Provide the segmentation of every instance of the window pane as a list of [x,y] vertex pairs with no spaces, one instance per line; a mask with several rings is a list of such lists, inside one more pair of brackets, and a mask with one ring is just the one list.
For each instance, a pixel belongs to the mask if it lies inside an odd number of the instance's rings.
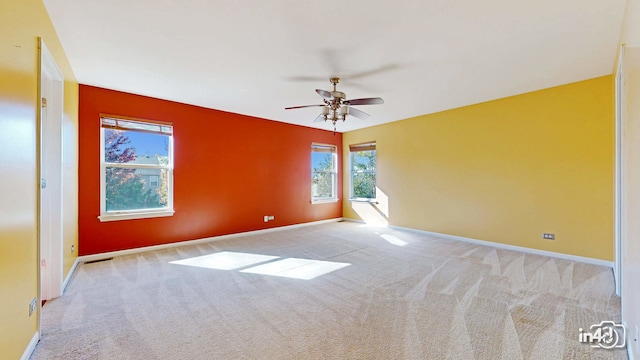
[[332,145],[313,144],[311,154],[311,193],[313,199],[336,199],[336,146]]
[[315,198],[333,198],[334,181],[333,183],[334,173],[324,172],[318,173],[314,172],[312,176],[312,196]]
[[142,158],[156,157],[161,158],[168,159],[169,136],[167,135],[148,133],[135,131],[104,129],[105,135],[105,161],[108,163],[146,163]]
[[352,169],[354,172],[363,171],[374,171],[375,173],[376,167],[376,150],[370,150],[368,151],[360,151],[352,153]]
[[371,172],[362,172],[360,173],[353,173],[352,177],[353,187],[353,197],[356,198],[372,198],[372,199],[376,197],[376,174]]
[[332,164],[333,154],[324,152],[312,152],[311,160],[312,162],[312,171],[331,171],[333,168]]
[[[375,199],[376,195],[376,155],[375,144],[369,145],[372,149],[366,150],[358,150],[351,152],[351,163],[352,197],[355,198]],[[354,147],[350,147],[350,149],[357,149]]]
[[[106,172],[106,211],[115,211],[165,208],[168,206],[168,169],[130,169],[114,167],[107,167]],[[152,179],[157,179],[157,186],[153,188],[152,183]]]

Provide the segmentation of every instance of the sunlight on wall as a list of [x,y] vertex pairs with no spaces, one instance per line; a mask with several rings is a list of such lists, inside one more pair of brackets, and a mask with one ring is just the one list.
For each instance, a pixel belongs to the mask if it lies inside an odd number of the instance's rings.
[[351,202],[351,207],[357,214],[367,225],[371,226],[384,227],[388,226],[388,222],[386,218],[377,210],[375,204],[367,202]]
[[[282,259],[276,256],[223,251],[218,253],[178,260],[169,262],[173,264],[191,266],[210,269],[221,270],[235,270],[245,268],[239,272],[308,280],[310,280],[350,265],[349,263],[345,263],[315,260],[294,258],[288,258]],[[253,266],[257,264],[261,265]]]
[[378,211],[384,216],[387,221],[389,217],[389,199],[387,195],[380,188],[376,186],[376,201],[377,203],[375,205]]
[[351,207],[357,214],[368,226],[379,227],[388,227],[389,207],[389,198],[380,188],[376,187],[376,202],[362,202],[354,201],[350,202]]

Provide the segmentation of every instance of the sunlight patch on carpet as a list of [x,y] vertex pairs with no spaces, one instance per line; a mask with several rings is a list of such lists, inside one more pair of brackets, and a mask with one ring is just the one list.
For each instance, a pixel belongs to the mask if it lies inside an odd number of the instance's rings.
[[244,269],[239,272],[307,280],[313,279],[350,265],[349,263],[345,263],[295,258],[289,258],[281,259],[277,256],[255,254],[225,251],[222,252],[179,260],[170,261],[171,264],[183,265],[218,270],[235,270]]
[[239,272],[285,277],[299,279],[310,280],[350,265],[349,263],[344,263],[294,258],[288,258],[282,260],[276,261],[242,270]]
[[403,247],[409,244],[408,243],[394,235],[388,234],[383,234],[379,236],[386,240],[390,244],[402,247]]
[[278,256],[273,256],[245,253],[224,251],[218,253],[178,260],[169,262],[172,264],[185,265],[220,270],[232,270],[241,268],[272,260],[279,258]]

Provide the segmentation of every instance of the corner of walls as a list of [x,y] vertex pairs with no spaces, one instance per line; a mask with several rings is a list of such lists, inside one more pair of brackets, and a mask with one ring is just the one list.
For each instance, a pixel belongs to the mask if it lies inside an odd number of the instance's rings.
[[622,24],[620,43],[630,47],[640,47],[640,2],[633,0],[627,0],[626,7]]

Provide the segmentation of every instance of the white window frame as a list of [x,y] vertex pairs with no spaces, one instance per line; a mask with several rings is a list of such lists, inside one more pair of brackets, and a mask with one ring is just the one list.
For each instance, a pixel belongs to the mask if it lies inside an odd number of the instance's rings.
[[[364,143],[356,144],[349,145],[349,195],[350,193],[349,201],[358,202],[377,202],[377,189],[376,192],[376,197],[370,198],[354,197],[353,182],[354,169],[353,166],[353,154],[356,152],[370,150],[376,150],[376,169],[374,172],[376,181],[375,188],[377,188],[377,157],[376,142],[368,142]],[[370,173],[373,171],[366,171]]]
[[[175,212],[173,206],[173,170],[174,166],[173,145],[173,124],[154,121],[117,116],[100,114],[100,214],[98,217],[101,222],[136,219],[150,218],[172,216]],[[166,165],[117,163],[117,167],[124,168],[139,168],[166,169],[167,173],[168,190],[167,199],[167,207],[159,209],[144,209],[109,211],[106,210],[106,170],[109,165],[105,160],[105,129],[110,128],[115,128],[130,131],[145,131],[139,128],[155,129],[147,132],[162,134],[168,136],[168,162]]]
[[[312,143],[311,146],[311,157],[314,152],[330,152],[332,156],[332,169],[328,171],[332,177],[332,197],[314,197],[311,188],[311,203],[314,204],[336,202],[339,200],[337,194],[338,173],[337,158],[337,146],[332,144]],[[311,166],[310,170],[311,178],[311,186],[313,186],[313,176],[315,172]],[[319,150],[325,150],[323,151],[317,151]]]

